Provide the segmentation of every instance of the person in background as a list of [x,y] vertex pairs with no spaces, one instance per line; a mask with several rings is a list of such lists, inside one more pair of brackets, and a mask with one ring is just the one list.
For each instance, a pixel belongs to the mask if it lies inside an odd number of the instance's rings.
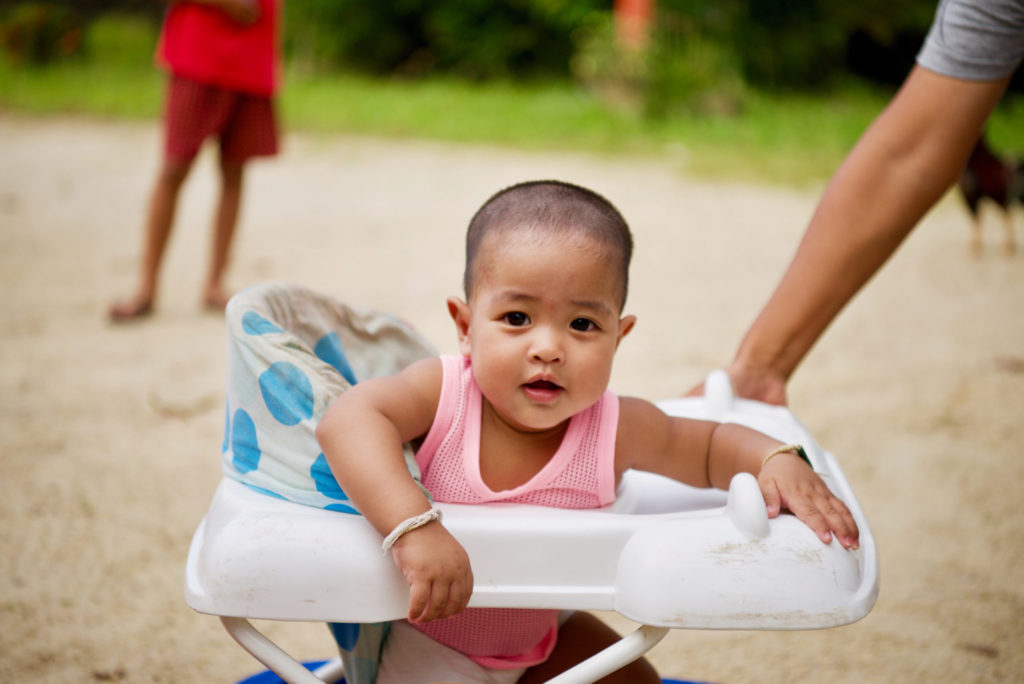
[[892,101],[865,132],[832,179],[782,280],[744,337],[728,370],[739,396],[776,404],[786,404],[786,386],[796,368],[841,309],[887,260],[925,214],[957,179],[987,120],[1003,94],[1024,53],[1024,3],[1019,0],[942,0],[916,64]]
[[219,140],[220,193],[214,215],[211,254],[201,297],[203,307],[221,312],[230,295],[223,282],[242,200],[245,164],[254,157],[276,155],[278,148],[278,128],[273,101],[278,87],[278,46],[279,0],[196,0],[171,3],[165,18],[157,51],[157,61],[168,73],[164,117],[165,141],[162,161],[149,201],[138,283],[132,295],[113,304],[108,311],[111,322],[134,321],[152,313],[157,293],[160,267],[173,225],[180,190],[205,139],[215,135]]

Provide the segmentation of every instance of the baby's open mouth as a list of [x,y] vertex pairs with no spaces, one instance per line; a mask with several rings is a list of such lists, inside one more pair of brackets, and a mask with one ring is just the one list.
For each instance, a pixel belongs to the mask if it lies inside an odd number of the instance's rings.
[[544,380],[538,380],[533,382],[527,383],[527,387],[532,389],[549,391],[553,391],[561,389],[560,386],[550,381]]

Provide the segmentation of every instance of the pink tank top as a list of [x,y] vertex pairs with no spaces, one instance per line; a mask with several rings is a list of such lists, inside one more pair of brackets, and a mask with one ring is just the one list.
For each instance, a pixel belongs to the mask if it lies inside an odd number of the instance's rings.
[[[572,417],[561,445],[549,462],[528,482],[514,489],[496,492],[489,488],[480,475],[480,440],[482,396],[473,376],[469,360],[454,356],[442,356],[443,379],[437,415],[416,457],[425,486],[438,502],[469,504],[510,502],[578,509],[595,508],[611,504],[615,497],[614,452],[618,415],[618,397],[609,391],[590,408]],[[558,610],[471,608],[453,617],[414,626],[435,640],[465,654],[481,665],[495,669],[527,667],[545,661],[554,647],[558,629]]]

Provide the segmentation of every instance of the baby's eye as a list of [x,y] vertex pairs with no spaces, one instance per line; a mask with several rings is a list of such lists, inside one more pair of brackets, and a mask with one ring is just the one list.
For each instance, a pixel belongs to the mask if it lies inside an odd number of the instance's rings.
[[597,328],[596,324],[591,320],[581,317],[573,320],[570,325],[573,330],[585,332],[593,330]]
[[503,315],[503,320],[509,325],[516,327],[527,325],[529,322],[529,317],[525,314],[521,312],[511,312]]

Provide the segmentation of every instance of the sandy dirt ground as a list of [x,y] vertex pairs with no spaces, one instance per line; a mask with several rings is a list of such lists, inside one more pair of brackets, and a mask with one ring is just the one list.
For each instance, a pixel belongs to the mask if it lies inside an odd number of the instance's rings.
[[[232,682],[260,668],[208,617],[191,612],[183,600],[183,570],[188,544],[219,479],[224,369],[223,320],[198,307],[216,185],[211,152],[205,152],[183,194],[156,316],[142,324],[115,328],[105,321],[106,306],[133,286],[145,203],[158,160],[157,125],[0,116],[0,667],[0,682]],[[843,314],[805,363],[791,386],[791,407],[841,462],[866,512],[881,552],[881,594],[873,611],[856,625],[816,632],[674,632],[649,656],[664,676],[719,682],[1011,682],[1024,680],[1024,334],[1024,254],[1006,257],[994,215],[981,257],[969,255],[967,216],[954,196],[934,209],[892,262]],[[472,212],[492,191],[517,180],[555,176],[593,187],[616,202],[635,230],[637,245],[629,309],[640,321],[620,351],[612,389],[655,399],[677,395],[726,362],[789,259],[819,192],[695,181],[684,176],[685,158],[642,159],[540,154],[412,141],[289,135],[282,156],[252,168],[231,279],[234,288],[271,280],[296,281],[352,302],[389,310],[414,323],[447,352],[456,349],[443,298],[459,291],[462,231]],[[328,657],[333,646],[322,624],[260,624],[301,658]],[[621,630],[630,624],[606,615]]]

